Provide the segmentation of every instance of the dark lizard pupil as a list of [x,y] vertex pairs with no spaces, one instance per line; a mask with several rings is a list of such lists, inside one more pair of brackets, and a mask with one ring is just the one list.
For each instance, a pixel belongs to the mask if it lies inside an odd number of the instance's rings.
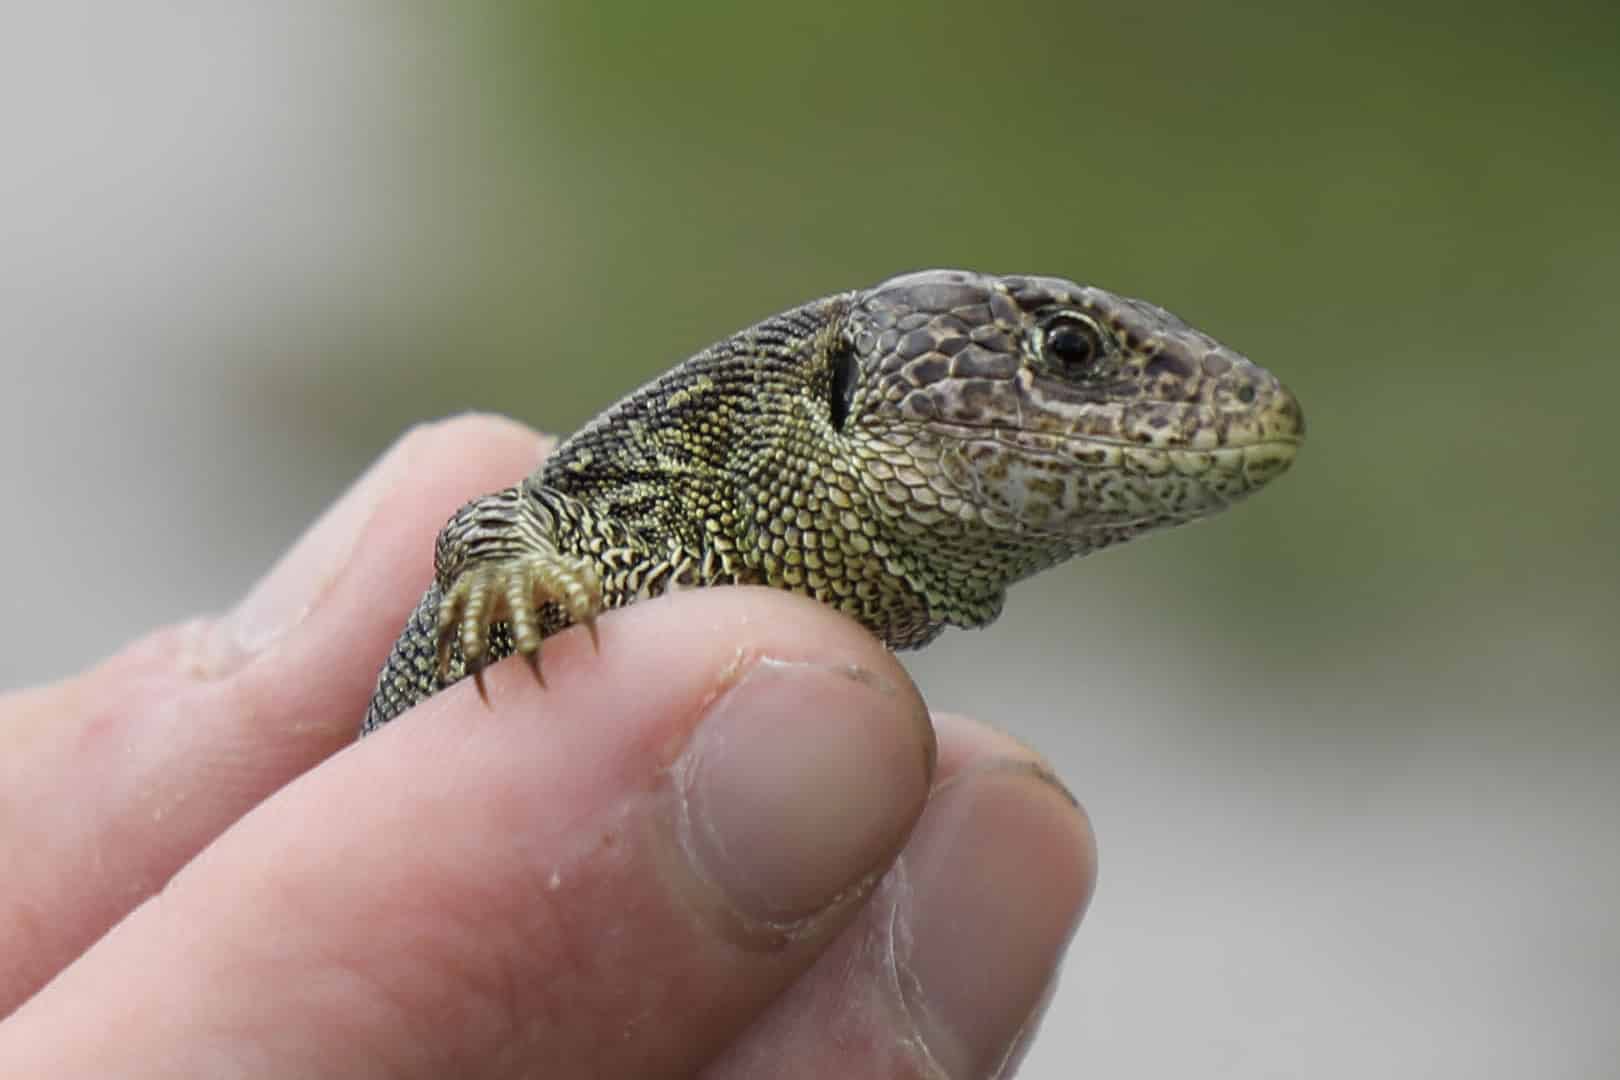
[[1102,353],[1102,344],[1096,330],[1087,324],[1075,321],[1064,321],[1054,325],[1046,334],[1046,349],[1066,374],[1085,374],[1095,363]]

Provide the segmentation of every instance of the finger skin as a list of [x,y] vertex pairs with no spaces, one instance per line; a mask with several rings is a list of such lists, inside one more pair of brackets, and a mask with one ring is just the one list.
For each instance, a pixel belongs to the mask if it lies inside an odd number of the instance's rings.
[[[255,1075],[688,1075],[734,1039],[846,925],[924,807],[934,754],[922,701],[890,654],[855,624],[814,602],[763,589],[716,589],[648,602],[603,617],[599,652],[584,633],[569,632],[547,641],[548,689],[541,691],[521,664],[499,664],[488,673],[492,711],[461,683],[293,783],[247,816],[16,1014],[0,1050],[0,1075],[27,1075],[49,1062],[54,1076],[131,1074],[131,1063],[159,1063],[165,1076],[204,1073],[222,1063]],[[825,914],[788,927],[746,924],[680,867],[689,854],[674,828],[680,801],[678,761],[706,709],[755,657],[862,669],[894,689],[895,739],[906,739],[884,784],[909,787],[907,818],[867,872],[836,890]],[[793,723],[816,729],[836,721],[811,704]],[[829,784],[827,804],[850,795]]]
[[1010,1077],[1033,1037],[1056,980],[1058,965],[1096,885],[1096,848],[1089,821],[1036,752],[966,717],[936,715],[940,759],[930,804],[902,855],[854,923],[755,1025],[702,1074],[705,1080],[739,1080],[759,1076],[794,1078]]
[[533,468],[544,445],[539,436],[511,422],[488,417],[464,417],[416,429],[400,440],[307,534],[235,614],[161,630],[79,677],[0,697],[0,863],[7,868],[0,915],[0,1017],[12,1010],[125,914],[160,889],[175,871],[251,807],[352,740],[382,658],[430,577],[434,535],[449,515],[470,496],[510,483]]
[[[468,416],[411,432],[321,520],[232,617],[163,630],[81,677],[0,699],[0,864],[10,868],[0,910],[0,1016],[25,999],[120,918],[162,887],[179,867],[262,799],[349,742],[372,685],[372,663],[351,663],[355,655],[383,656],[431,571],[432,541],[441,524],[468,496],[505,485],[534,468],[540,439],[507,421]],[[194,965],[203,925],[177,897],[203,895],[205,907],[232,909],[251,888],[321,911],[330,900],[329,879],[283,884],[267,869],[271,854],[248,845],[238,849],[244,872],[211,874],[216,887],[175,885],[114,934],[143,957],[94,985],[132,992],[126,971],[166,972],[177,962],[213,998],[220,984],[275,985],[275,971],[240,979],[257,957],[221,947],[214,980]],[[722,1060],[796,1061],[807,1067],[822,1061],[841,1075],[877,1075],[878,1055],[836,1062],[815,1053],[828,1031],[817,1027],[811,1004],[827,1005],[825,973],[839,963],[824,960],[743,1039],[743,1050]],[[254,1045],[302,1050],[288,1030],[321,1031],[356,1018],[325,1009],[313,1024],[296,1009],[262,1008],[262,999],[209,1042],[172,1046],[173,1062],[195,1062],[212,1046],[222,1060],[251,1063]],[[938,759],[942,779],[993,754],[1024,754],[995,734],[947,721]],[[81,1007],[89,992],[75,999],[75,1042],[94,1029],[102,1039],[76,1048],[117,1051],[99,1063],[126,1075],[145,1031],[129,1036],[118,1022],[95,1022]],[[898,1045],[908,1021],[891,1000],[862,1011],[863,999],[841,1005],[873,1045]],[[331,827],[333,812],[324,808],[303,818],[292,841],[273,829],[260,833],[294,850]],[[869,911],[838,940],[841,950],[886,919]],[[308,986],[295,952],[265,964]],[[279,1071],[303,1073],[346,1059],[329,1055],[305,1068],[279,1060]],[[621,887],[599,898],[601,908],[620,906],[633,891]],[[412,1029],[430,1035],[453,1027],[428,1020]],[[6,1025],[0,1037],[18,1047],[16,1025]],[[781,1023],[780,1018],[807,1013],[811,1022]],[[57,1076],[67,1059],[47,1056]],[[557,649],[548,641],[548,675]]]

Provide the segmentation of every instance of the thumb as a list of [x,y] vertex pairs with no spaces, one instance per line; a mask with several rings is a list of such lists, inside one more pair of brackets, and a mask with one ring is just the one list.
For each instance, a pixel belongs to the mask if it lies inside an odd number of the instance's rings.
[[891,655],[851,622],[812,602],[765,590],[718,588],[647,603],[602,618],[599,654],[580,633],[547,640],[548,690],[540,691],[520,664],[491,669],[492,713],[461,683],[297,780],[239,821],[170,883],[16,1013],[0,1035],[0,1075],[217,1075],[318,1076],[685,1075],[717,1055],[802,973],[850,920],[903,843],[927,799],[935,747],[922,702]]

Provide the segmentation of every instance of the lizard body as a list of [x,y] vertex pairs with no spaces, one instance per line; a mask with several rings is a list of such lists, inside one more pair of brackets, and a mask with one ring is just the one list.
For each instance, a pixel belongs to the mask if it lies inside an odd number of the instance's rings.
[[361,733],[368,733],[449,684],[517,651],[536,669],[541,639],[596,614],[680,586],[762,583],[811,595],[854,617],[893,649],[923,646],[948,625],[977,628],[997,618],[1008,584],[1071,557],[1213,513],[1256,490],[1289,467],[1305,432],[1300,405],[1273,375],[1159,307],[1057,278],[935,270],[899,276],[872,288],[829,296],[765,320],[699,353],[611,407],[562,444],[535,473],[515,486],[468,502],[447,524],[436,542],[435,577],[383,666]]

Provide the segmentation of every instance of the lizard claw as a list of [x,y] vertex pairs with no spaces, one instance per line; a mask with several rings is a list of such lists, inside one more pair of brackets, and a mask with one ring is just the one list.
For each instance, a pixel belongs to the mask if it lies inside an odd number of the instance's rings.
[[540,665],[538,648],[536,651],[520,653],[533,675],[536,682],[543,690],[547,687]]
[[[601,582],[593,565],[584,559],[552,551],[541,551],[482,563],[463,570],[441,599],[438,616],[437,659],[441,681],[450,682],[455,651],[459,651],[465,673],[473,675],[482,697],[488,702],[481,669],[512,651],[522,655],[539,683],[544,688],[539,655],[543,635],[559,626],[555,614],[546,620],[546,605],[555,605],[570,623],[583,623],[599,649],[594,617],[602,608]],[[510,647],[491,639],[498,624],[505,624]]]

